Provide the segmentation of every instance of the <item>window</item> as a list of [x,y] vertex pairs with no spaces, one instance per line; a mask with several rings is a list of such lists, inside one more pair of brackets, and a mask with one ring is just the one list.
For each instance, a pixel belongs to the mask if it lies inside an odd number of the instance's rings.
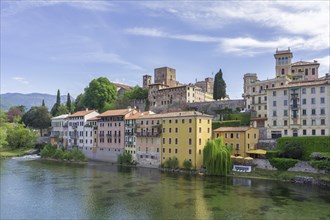
[[273,96],[276,96],[276,91],[273,91]]
[[171,133],[172,129],[170,127],[169,129],[169,133]]
[[312,113],[310,114],[315,115],[316,114],[316,110],[314,109],[312,109]]
[[302,88],[302,94],[306,94],[306,88]]
[[306,77],[308,74],[308,69],[306,67],[305,72]]
[[307,134],[306,129],[303,129],[303,135],[306,135]]
[[192,154],[192,150],[190,148],[188,152],[190,153],[188,154]]
[[232,137],[230,138],[234,138],[234,134],[232,132],[230,136]]
[[288,104],[288,100],[284,100],[284,106],[287,106]]
[[311,98],[311,104],[315,104],[315,98]]
[[287,90],[284,90],[284,95],[287,95]]
[[236,137],[238,140],[239,136],[239,133],[236,133]]
[[287,120],[284,120],[284,126],[287,126],[288,125]]
[[302,115],[307,115],[307,113],[306,109],[303,109],[302,111]]
[[171,144],[171,138],[169,138],[169,144]]
[[250,134],[248,132],[248,140],[250,138]]
[[283,67],[281,70],[281,74],[284,75],[285,73],[285,71]]
[[202,151],[203,150],[199,149],[199,155],[201,155]]
[[312,87],[311,90],[311,94],[315,94],[315,87]]
[[239,143],[237,143],[236,146],[236,150],[239,150],[240,148]]
[[189,119],[189,123],[192,123],[192,119]]
[[169,153],[171,153],[171,148],[169,148]]
[[200,137],[199,139],[199,145],[203,144],[202,143],[202,141]]
[[183,120],[182,118],[182,124],[186,123],[185,122],[184,118]]
[[306,105],[306,98],[302,99],[302,104],[305,105]]
[[163,148],[163,153],[165,153],[165,148]]
[[273,112],[273,117],[276,117],[277,115],[277,113],[275,109]]
[[199,127],[199,133],[202,133],[202,129],[203,128]]
[[192,131],[192,128],[190,126],[189,128],[189,133],[193,132]]
[[320,114],[323,115],[325,114],[325,109],[323,108],[320,109]]
[[255,135],[257,134],[254,134],[254,138],[255,140],[257,136]]
[[312,124],[312,125],[316,125],[316,120],[314,119],[311,120]]
[[325,98],[323,97],[320,98],[320,103],[323,104],[325,103]]
[[163,144],[165,144],[165,138],[163,138]]
[[325,135],[325,129],[321,129],[321,135]]
[[177,146],[178,142],[178,138],[175,138],[175,143]]
[[316,130],[314,129],[312,129],[312,135],[316,135]]
[[305,120],[302,121],[303,125],[307,125],[307,121]]
[[288,133],[288,131],[286,130],[284,130],[284,135],[287,135]]
[[178,152],[178,149],[175,149],[175,154],[179,153]]
[[273,101],[273,106],[276,106],[276,101]]
[[324,119],[319,120],[321,121],[321,125],[325,125],[325,119]]
[[175,124],[179,123],[178,122],[177,118],[175,121]]
[[189,138],[189,145],[192,145],[192,140],[193,139]]
[[282,115],[287,116],[288,116],[288,111],[286,110],[284,110],[284,114]]
[[273,120],[273,126],[277,126],[277,121],[275,120]]
[[178,128],[175,128],[175,133],[178,133]]
[[323,86],[321,87],[320,88],[320,93],[324,93],[325,91],[325,87]]
[[315,75],[315,68],[312,68],[312,75]]

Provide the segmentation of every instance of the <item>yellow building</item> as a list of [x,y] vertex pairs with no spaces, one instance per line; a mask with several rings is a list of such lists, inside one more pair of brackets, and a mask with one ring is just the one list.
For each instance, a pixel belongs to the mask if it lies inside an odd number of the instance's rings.
[[232,146],[232,155],[239,156],[247,157],[248,156],[247,151],[256,149],[256,144],[258,143],[259,135],[259,131],[257,128],[249,127],[220,127],[222,128],[215,129],[213,132],[213,137],[215,138],[222,137],[223,141],[226,146]]
[[180,169],[181,167],[182,169],[184,160],[189,160],[192,164],[192,168],[196,169],[200,169],[203,163],[203,150],[206,143],[211,137],[211,132],[212,116],[206,115],[199,112],[190,111],[188,112],[171,112],[173,113],[160,114],[162,119],[161,154],[161,161],[162,165],[167,159],[173,159],[174,157],[178,160]]

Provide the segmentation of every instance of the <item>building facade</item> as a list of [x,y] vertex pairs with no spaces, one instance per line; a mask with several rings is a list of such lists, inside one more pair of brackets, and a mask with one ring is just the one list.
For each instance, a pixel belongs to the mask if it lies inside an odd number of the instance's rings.
[[76,147],[84,147],[87,138],[86,135],[87,128],[85,126],[87,122],[88,119],[93,118],[99,115],[99,113],[94,110],[89,110],[87,109],[83,111],[79,111],[73,114],[68,116],[68,146],[69,148]]
[[67,117],[69,116],[68,114],[64,114],[56,117],[51,118],[51,126],[52,128],[50,138],[50,143],[53,145],[57,145],[57,147],[62,148],[62,147],[66,148],[68,144],[68,121]]
[[241,156],[246,157],[250,155],[247,152],[251,150],[255,150],[258,142],[259,136],[259,131],[257,128],[249,127],[220,127],[222,128],[215,129],[213,132],[213,137],[216,138],[222,137],[223,141],[223,143],[227,146],[231,146],[232,150],[232,155],[237,156]]
[[284,87],[272,88],[267,91],[269,111],[268,112],[268,138],[276,138],[286,136],[330,136],[330,76],[326,74],[326,76],[317,80],[292,82]]

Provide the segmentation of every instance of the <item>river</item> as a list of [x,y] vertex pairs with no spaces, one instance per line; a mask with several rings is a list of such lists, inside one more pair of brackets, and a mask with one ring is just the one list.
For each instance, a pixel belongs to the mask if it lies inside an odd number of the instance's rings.
[[156,169],[138,168],[125,168],[109,164],[97,162],[90,162],[86,164],[64,164],[54,161],[34,160],[0,159],[1,181],[1,219],[322,219],[330,219],[330,190],[315,186],[254,179],[209,177],[190,175],[180,175],[173,173],[163,173]]

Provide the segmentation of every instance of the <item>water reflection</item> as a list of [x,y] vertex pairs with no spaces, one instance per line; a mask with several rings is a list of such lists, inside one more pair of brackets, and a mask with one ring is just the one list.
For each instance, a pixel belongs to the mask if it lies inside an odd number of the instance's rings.
[[58,219],[62,218],[71,219],[169,219],[291,219],[297,218],[306,219],[330,219],[330,190],[310,186],[251,179],[209,177],[190,175],[179,175],[175,173],[163,173],[155,169],[120,167],[104,163],[72,164],[62,164],[51,161],[34,161],[0,160],[1,180],[1,219]]

